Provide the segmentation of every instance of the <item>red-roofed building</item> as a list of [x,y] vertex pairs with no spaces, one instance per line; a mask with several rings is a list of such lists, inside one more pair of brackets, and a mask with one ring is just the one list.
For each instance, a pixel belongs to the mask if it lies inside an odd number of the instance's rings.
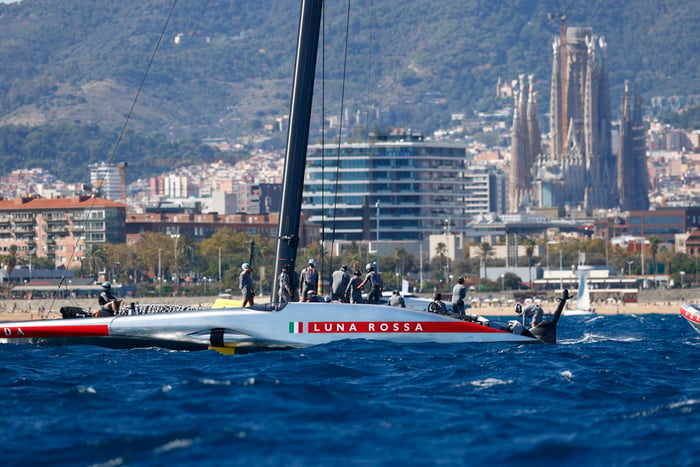
[[7,254],[11,245],[17,245],[20,257],[32,255],[53,259],[56,267],[79,268],[87,250],[93,245],[101,245],[105,243],[124,243],[126,234],[125,222],[127,205],[102,198],[82,196],[77,197],[49,199],[26,197],[0,201],[0,254]]

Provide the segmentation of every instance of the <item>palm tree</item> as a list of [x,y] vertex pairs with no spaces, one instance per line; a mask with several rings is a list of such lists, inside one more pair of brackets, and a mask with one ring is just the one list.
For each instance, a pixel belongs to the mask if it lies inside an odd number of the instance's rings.
[[530,287],[532,287],[532,277],[531,273],[532,259],[534,254],[534,250],[536,243],[532,238],[528,237],[523,240],[525,247],[526,255],[528,259],[528,263],[529,283]]
[[92,244],[86,252],[85,261],[89,268],[90,274],[96,279],[100,267],[105,268],[107,260],[107,256],[105,251],[102,245],[96,244]]
[[435,254],[440,256],[441,260],[440,264],[444,274],[445,279],[445,283],[447,283],[447,273],[446,262],[445,258],[448,251],[445,242],[437,242],[435,249]]
[[8,286],[9,288],[11,285],[11,275],[18,262],[18,256],[17,258],[18,251],[18,247],[15,245],[10,245],[8,250],[8,254],[4,258],[4,264],[7,272],[7,276]]
[[487,263],[488,259],[494,255],[494,249],[490,243],[486,242],[482,242],[479,246],[479,252],[480,258],[483,263],[484,269],[484,277],[487,278]]
[[658,237],[653,236],[649,238],[650,247],[650,251],[652,258],[653,278],[653,282],[655,288],[656,285],[655,276],[657,267],[656,264],[656,259],[661,241]]
[[125,266],[131,285],[135,284],[139,281],[141,270],[141,265],[142,261],[140,257],[136,251],[129,251],[127,255]]

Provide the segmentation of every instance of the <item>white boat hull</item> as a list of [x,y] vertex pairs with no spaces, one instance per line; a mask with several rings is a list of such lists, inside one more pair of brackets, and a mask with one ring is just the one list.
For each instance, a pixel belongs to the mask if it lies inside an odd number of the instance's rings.
[[565,309],[562,313],[562,315],[569,316],[581,316],[594,315],[597,313],[596,312],[592,310],[570,309]]
[[682,317],[686,319],[686,320],[694,330],[700,334],[700,305],[694,304],[682,304],[680,307],[680,313]]
[[401,343],[540,342],[532,336],[515,334],[500,327],[488,326],[447,316],[404,308],[391,307],[384,305],[353,305],[337,303],[291,303],[279,311],[261,311],[247,308],[217,309],[114,317],[46,320],[0,323],[0,330],[5,341],[57,344],[90,344],[116,348],[157,347],[180,349],[205,349],[211,347],[226,347],[247,350],[306,347],[346,339],[366,339]]

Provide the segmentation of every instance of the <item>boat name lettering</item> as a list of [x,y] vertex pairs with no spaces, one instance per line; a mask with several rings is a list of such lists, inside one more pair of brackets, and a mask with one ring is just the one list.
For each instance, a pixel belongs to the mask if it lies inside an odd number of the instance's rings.
[[7,337],[20,337],[25,335],[25,334],[22,329],[23,328],[12,328],[7,327],[3,328],[3,334]]
[[422,323],[418,322],[309,322],[309,333],[372,333],[395,332],[423,332],[423,328]]

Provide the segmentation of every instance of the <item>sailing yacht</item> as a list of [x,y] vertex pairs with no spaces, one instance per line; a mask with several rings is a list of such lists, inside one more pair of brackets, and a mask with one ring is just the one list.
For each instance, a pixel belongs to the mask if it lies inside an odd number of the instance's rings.
[[575,315],[590,315],[595,313],[594,309],[591,306],[590,293],[588,283],[588,276],[587,271],[581,271],[579,281],[578,289],[576,297],[576,307],[571,309],[565,309],[562,314],[570,316]]
[[[218,308],[141,314],[136,313],[107,317],[75,317],[67,319],[8,322],[0,323],[0,337],[4,343],[17,342],[41,344],[87,344],[115,348],[157,347],[193,350],[213,348],[226,353],[242,353],[259,350],[300,348],[346,339],[365,339],[403,343],[433,342],[438,343],[497,342],[530,343],[556,343],[558,320],[569,297],[565,290],[551,319],[530,329],[497,323],[479,316],[431,313],[427,311],[371,304],[317,303],[306,302],[281,304],[277,297],[278,289],[275,282],[271,303],[244,308]],[[313,90],[323,0],[302,0],[294,80],[292,95],[274,278],[279,277],[282,268],[288,265],[294,268],[299,239],[299,224]]]

